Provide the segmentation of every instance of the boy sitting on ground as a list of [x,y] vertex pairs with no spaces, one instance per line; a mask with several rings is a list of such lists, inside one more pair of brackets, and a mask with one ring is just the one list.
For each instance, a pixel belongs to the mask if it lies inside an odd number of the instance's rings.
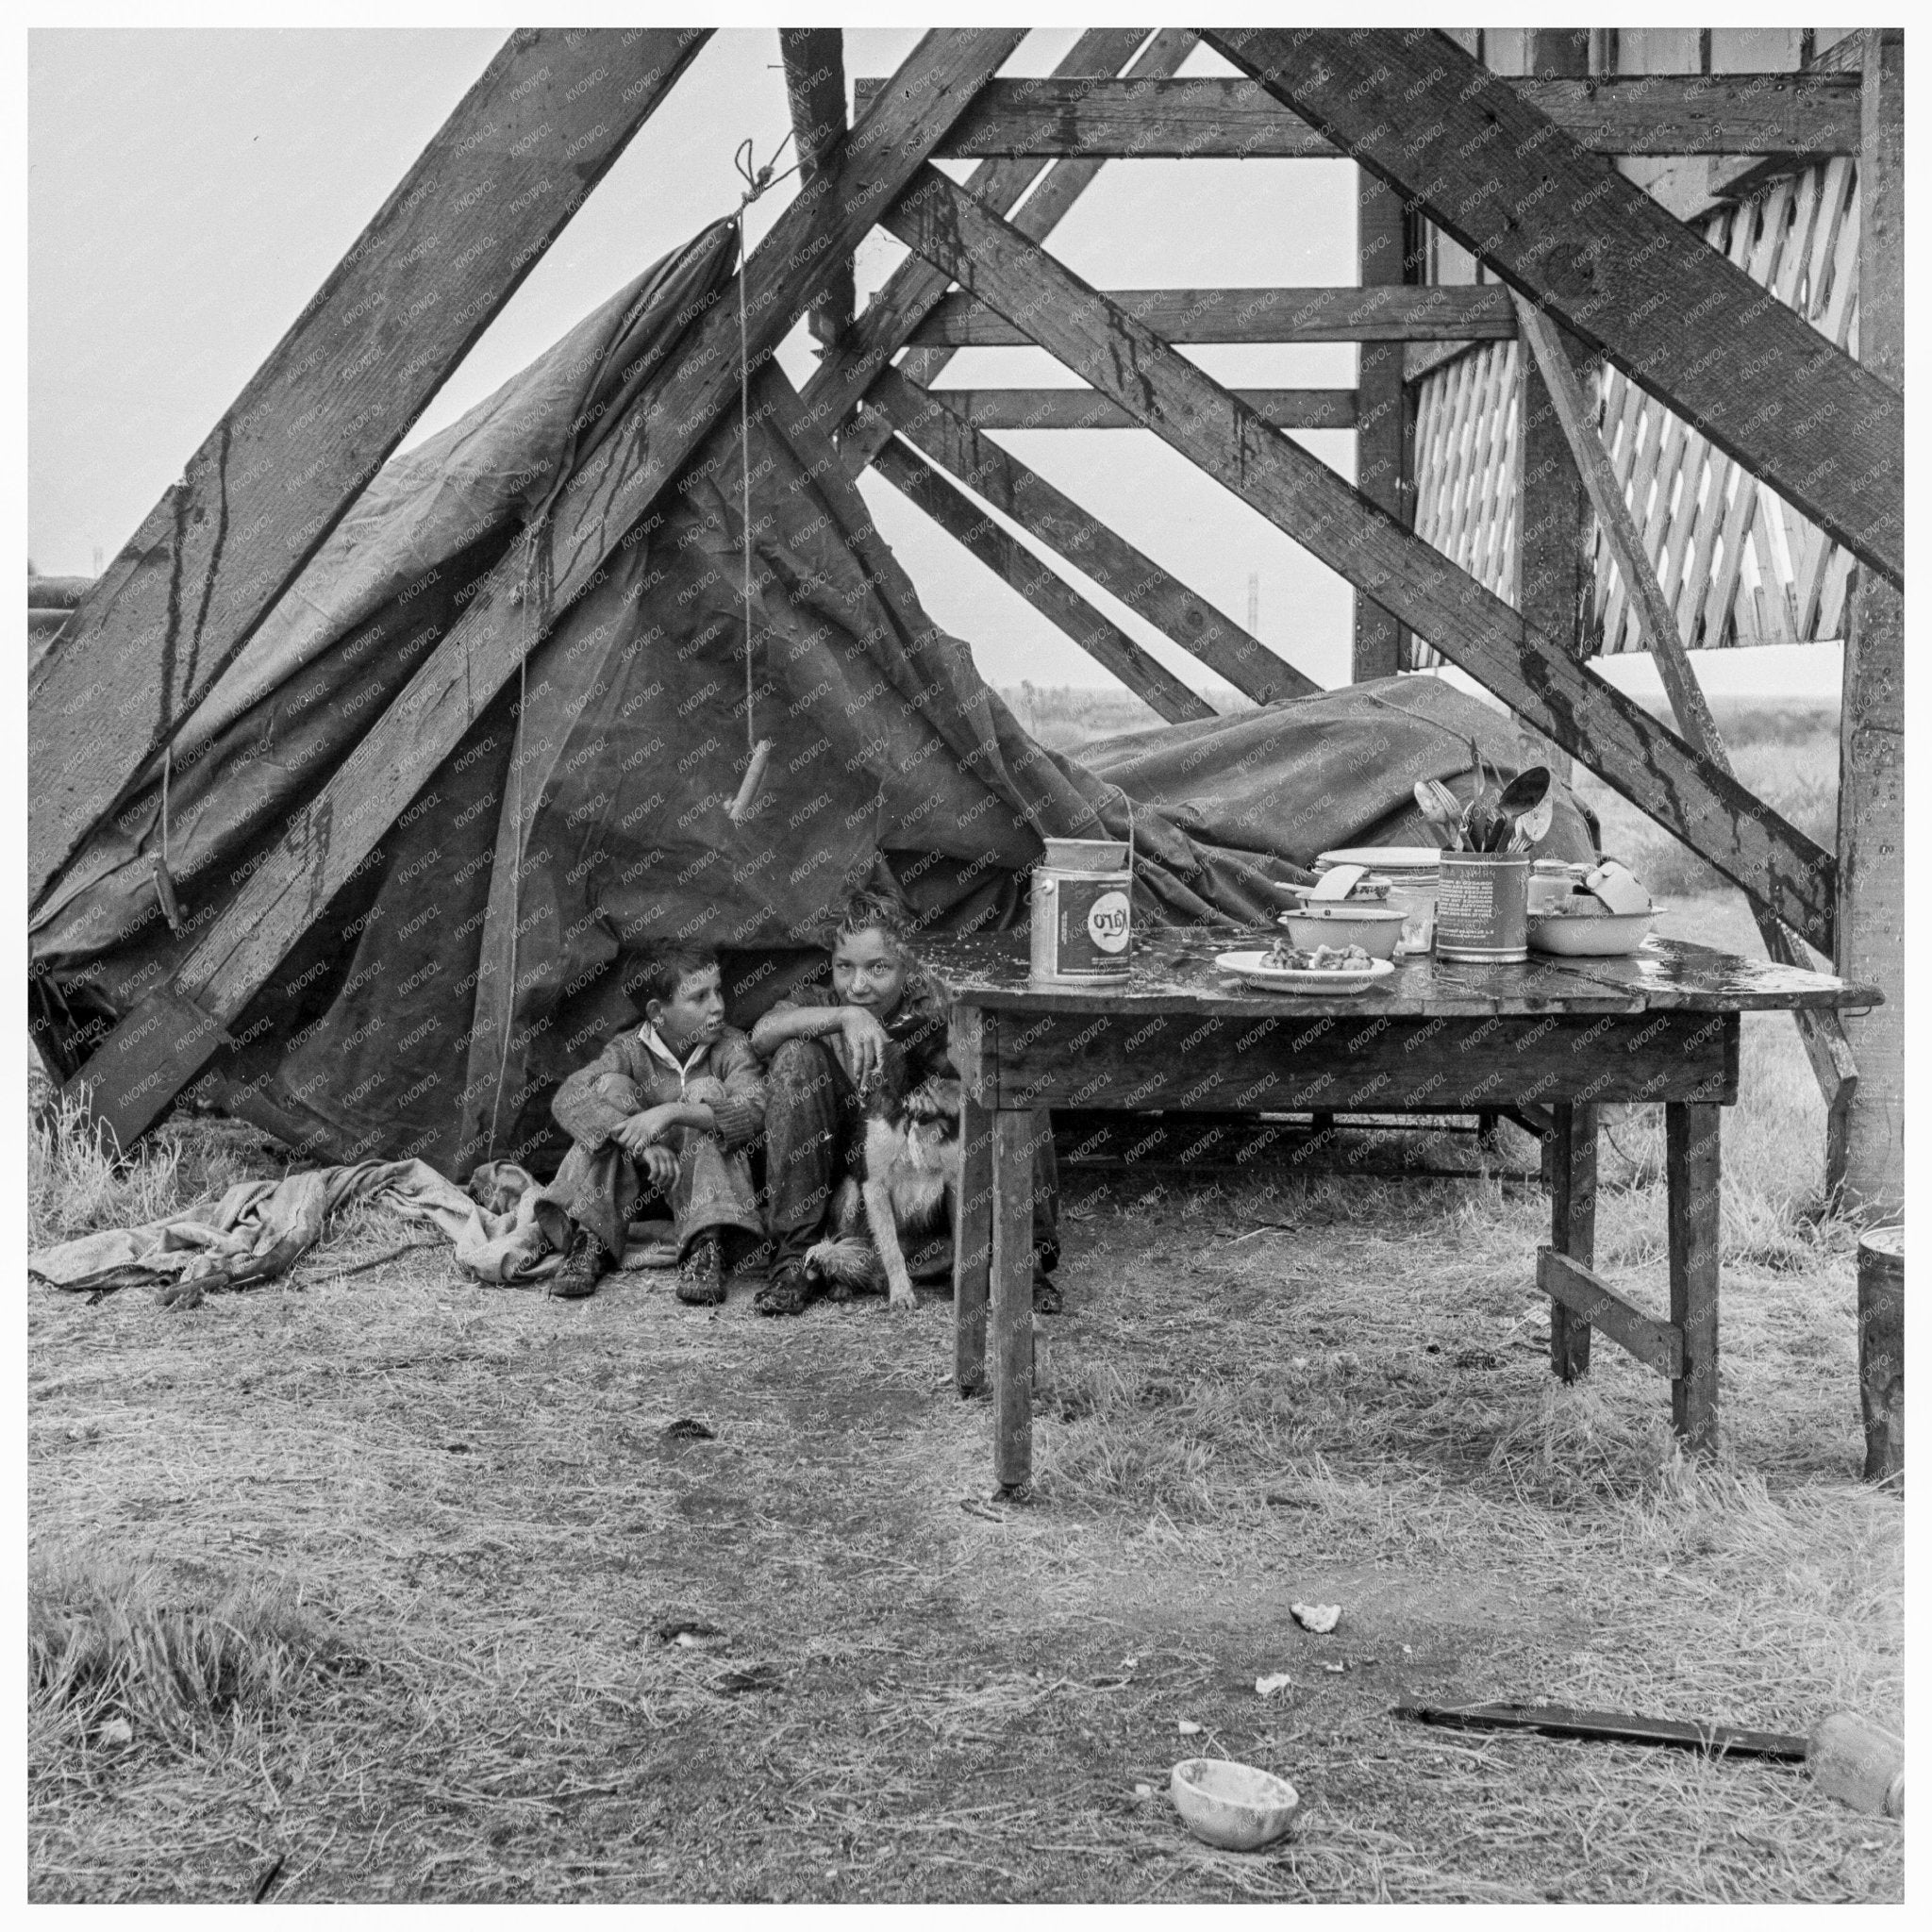
[[[754,1025],[750,1044],[768,1063],[765,1122],[768,1224],[774,1253],[770,1281],[754,1301],[758,1313],[799,1314],[819,1293],[804,1264],[807,1253],[824,1233],[837,1183],[863,1158],[863,1105],[877,1082],[916,1119],[958,1112],[958,1079],[947,1057],[947,1008],[910,952],[901,914],[889,899],[861,892],[849,900],[833,941],[830,985],[803,988],[774,1004]],[[1049,1142],[1035,1163],[1034,1302],[1041,1312],[1058,1313],[1061,1298],[1046,1274],[1058,1263],[1057,1179]]]
[[723,1238],[747,1247],[763,1235],[747,1152],[762,1128],[766,1090],[757,1057],[744,1034],[727,1026],[718,960],[711,949],[672,944],[653,953],[631,989],[641,1008],[642,1025],[608,1044],[596,1060],[566,1078],[553,1101],[553,1115],[574,1141],[556,1177],[538,1197],[537,1218],[547,1238],[566,1254],[549,1292],[565,1299],[586,1296],[623,1256],[633,1209],[654,1194],[671,1208],[680,1259],[677,1299],[702,1307],[724,1301]]

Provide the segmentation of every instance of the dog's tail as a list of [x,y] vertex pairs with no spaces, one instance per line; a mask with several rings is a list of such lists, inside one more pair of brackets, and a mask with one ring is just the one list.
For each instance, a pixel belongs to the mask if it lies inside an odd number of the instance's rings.
[[874,1291],[883,1284],[882,1267],[872,1243],[856,1235],[819,1241],[808,1252],[804,1259],[805,1271],[828,1286],[841,1286],[851,1290]]

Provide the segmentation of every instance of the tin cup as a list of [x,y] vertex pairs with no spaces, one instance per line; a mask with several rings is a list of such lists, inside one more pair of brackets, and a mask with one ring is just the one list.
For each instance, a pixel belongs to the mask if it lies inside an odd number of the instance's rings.
[[1445,851],[1441,856],[1436,910],[1435,955],[1443,959],[1481,963],[1524,962],[1528,958],[1526,910],[1530,860],[1528,856]]

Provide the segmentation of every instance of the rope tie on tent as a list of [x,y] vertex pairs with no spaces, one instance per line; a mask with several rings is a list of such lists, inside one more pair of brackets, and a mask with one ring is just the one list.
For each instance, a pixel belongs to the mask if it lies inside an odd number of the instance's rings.
[[752,595],[752,533],[749,454],[749,356],[746,296],[745,210],[770,188],[798,171],[802,161],[781,175],[776,173],[777,158],[791,137],[789,132],[765,166],[754,166],[753,142],[748,138],[738,148],[734,162],[746,186],[736,215],[739,252],[738,302],[741,340],[741,441],[742,587],[744,616],[745,719],[748,760],[744,777],[726,813],[735,825],[743,825],[756,811],[774,743],[756,737],[755,722],[755,610]]

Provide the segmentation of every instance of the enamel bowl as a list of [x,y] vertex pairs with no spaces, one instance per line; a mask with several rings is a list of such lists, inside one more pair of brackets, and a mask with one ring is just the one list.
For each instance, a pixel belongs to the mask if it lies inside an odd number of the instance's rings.
[[1532,916],[1526,922],[1527,945],[1535,952],[1568,957],[1615,957],[1635,954],[1650,932],[1653,921],[1663,908],[1655,907],[1641,912],[1627,914],[1550,914]]
[[1170,1788],[1174,1803],[1190,1830],[1206,1843],[1234,1851],[1255,1851],[1277,1840],[1290,1829],[1299,1798],[1291,1783],[1251,1766],[1224,1759],[1190,1758],[1174,1766]]
[[1374,959],[1393,959],[1407,914],[1402,907],[1348,900],[1325,903],[1305,902],[1300,908],[1277,914],[1277,923],[1286,928],[1295,947],[1311,951],[1322,944],[1338,949],[1357,944]]

